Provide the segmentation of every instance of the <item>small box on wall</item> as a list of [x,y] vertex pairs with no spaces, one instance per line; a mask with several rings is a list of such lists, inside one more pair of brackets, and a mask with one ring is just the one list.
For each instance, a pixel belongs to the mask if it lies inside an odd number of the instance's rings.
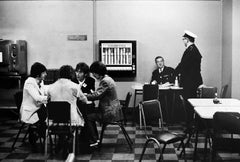
[[108,72],[109,75],[113,77],[135,77],[136,75],[136,48],[136,41],[134,40],[100,40],[99,43],[99,51],[100,61],[101,61],[106,65]]

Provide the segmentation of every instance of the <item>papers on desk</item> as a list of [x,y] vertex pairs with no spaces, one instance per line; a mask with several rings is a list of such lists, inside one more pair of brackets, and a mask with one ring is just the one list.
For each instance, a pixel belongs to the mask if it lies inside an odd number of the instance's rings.
[[[159,90],[166,90],[171,89],[178,90],[179,89],[180,90],[184,88],[180,87],[177,87],[172,84],[168,82],[167,83],[160,85],[159,86]],[[141,83],[137,83],[133,85],[132,84],[132,89],[138,90],[142,90],[143,89],[143,85],[145,85]]]

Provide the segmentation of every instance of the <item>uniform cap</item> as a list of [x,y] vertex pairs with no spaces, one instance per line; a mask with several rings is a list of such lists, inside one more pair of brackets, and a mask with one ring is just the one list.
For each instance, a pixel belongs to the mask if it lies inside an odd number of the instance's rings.
[[184,33],[183,37],[192,38],[193,39],[197,38],[197,35],[191,32],[192,31],[185,30]]

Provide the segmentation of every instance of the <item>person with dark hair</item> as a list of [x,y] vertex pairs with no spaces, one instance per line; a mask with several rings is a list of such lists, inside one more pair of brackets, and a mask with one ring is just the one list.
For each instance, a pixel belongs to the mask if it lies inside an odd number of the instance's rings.
[[[84,94],[90,94],[95,91],[95,79],[91,78],[89,73],[90,69],[88,65],[87,64],[83,62],[79,62],[76,66],[75,70],[77,82],[80,86],[81,89]],[[84,153],[90,152],[91,150],[89,146],[89,135],[86,124],[81,131],[79,139],[80,145],[79,151],[83,152]],[[95,112],[95,105],[93,101],[88,101],[88,103],[86,104],[78,100],[77,104],[83,116],[85,121],[87,121],[88,120],[87,115]]]
[[[25,123],[29,123],[34,125],[31,130],[30,128],[29,137],[29,142],[34,145],[39,135],[44,138],[45,126],[46,126],[45,121],[47,116],[46,111],[44,104],[46,104],[48,100],[48,97],[44,91],[43,86],[43,82],[45,78],[47,75],[46,71],[47,71],[46,67],[42,64],[38,62],[36,62],[31,66],[30,75],[27,79],[24,84],[23,91],[23,98],[20,110],[21,120],[21,121]],[[36,126],[39,134],[36,134],[33,129]]]
[[86,95],[88,100],[92,101],[97,100],[99,100],[98,110],[94,113],[88,115],[88,118],[87,125],[90,135],[90,147],[94,147],[98,146],[99,139],[98,137],[98,133],[96,127],[96,121],[98,121],[111,122],[120,120],[122,118],[121,107],[120,102],[117,95],[116,84],[114,80],[109,76],[107,74],[107,70],[105,64],[99,61],[96,61],[92,63],[90,67],[90,71],[93,75],[99,82],[99,86],[95,92]]
[[54,83],[50,85],[49,84],[48,90],[47,92],[49,96],[51,101],[66,101],[70,103],[71,105],[71,123],[74,125],[78,126],[82,126],[84,125],[84,121],[81,113],[77,107],[77,99],[85,103],[87,102],[87,98],[84,95],[79,87],[79,85],[71,81],[75,73],[74,69],[69,65],[64,65],[60,68],[59,73],[59,79]]
[[88,94],[94,91],[95,91],[95,81],[91,76],[90,78],[89,71],[90,71],[89,67],[86,63],[82,62],[81,62],[77,64],[75,69],[76,75],[76,77],[83,93],[87,93]]
[[155,58],[155,62],[157,66],[157,68],[152,72],[151,83],[152,84],[157,84],[161,85],[167,83],[174,83],[174,69],[171,67],[169,67],[165,66],[164,62],[164,58],[162,56],[158,56]]

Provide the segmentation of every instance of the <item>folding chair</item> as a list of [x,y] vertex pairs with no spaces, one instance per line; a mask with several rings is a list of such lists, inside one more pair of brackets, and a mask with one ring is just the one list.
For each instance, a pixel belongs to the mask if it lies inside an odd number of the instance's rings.
[[222,86],[220,94],[220,98],[226,98],[227,88],[228,90],[228,85],[227,84],[223,86]]
[[[120,120],[113,122],[107,122],[103,121],[101,122],[102,126],[102,128],[100,136],[99,149],[101,148],[102,144],[103,136],[104,132],[106,129],[108,125],[118,125],[121,129],[130,148],[132,151],[132,145],[133,143],[130,138],[126,130],[125,129],[124,124],[124,120],[122,117]],[[119,110],[122,111],[122,108]]]
[[[75,147],[76,139],[77,127],[72,126],[71,121],[71,107],[70,103],[63,101],[56,101],[52,102],[49,102],[47,105],[48,116],[47,121],[47,125],[45,143],[45,157],[47,160],[48,137],[50,138],[50,142],[51,152],[52,150],[53,142],[51,136],[52,135],[54,135],[54,140],[55,150],[56,148],[56,135],[61,136],[67,136],[69,140],[70,139],[72,138],[73,139],[72,143],[72,151],[74,155],[75,155]],[[69,148],[70,151],[69,152],[71,151]]]
[[205,86],[207,87],[203,87],[199,89],[200,92],[199,97],[202,98],[214,98],[215,97],[215,93],[217,93],[217,87],[213,87]]
[[[144,128],[146,139],[147,139],[144,145],[140,158],[140,162],[141,162],[144,154],[149,142],[154,142],[158,147],[160,151],[160,155],[158,161],[159,161],[163,158],[163,154],[165,150],[167,144],[173,144],[171,143],[182,142],[180,143],[183,149],[184,155],[185,153],[184,140],[186,136],[185,133],[177,133],[171,132],[165,129],[164,130],[163,123],[162,114],[160,102],[157,100],[149,100],[147,101],[143,101],[141,110],[143,118]],[[155,131],[155,130],[151,132],[149,129],[157,126],[159,127],[159,131]],[[163,144],[163,146],[161,149],[161,144]]]
[[[216,112],[213,117],[213,124],[212,143],[212,151],[211,160],[214,161],[216,160],[216,153],[219,152],[223,152],[234,153],[232,152],[240,153],[240,141],[239,137],[240,131],[240,114],[236,112]],[[235,134],[238,136],[235,138],[231,135]]]
[[[156,99],[158,100],[159,98],[159,89],[158,84],[144,84],[143,87],[143,101],[146,101]],[[139,120],[140,130],[142,127],[142,119],[141,110],[140,112],[141,106],[142,105],[140,102],[139,107]]]

